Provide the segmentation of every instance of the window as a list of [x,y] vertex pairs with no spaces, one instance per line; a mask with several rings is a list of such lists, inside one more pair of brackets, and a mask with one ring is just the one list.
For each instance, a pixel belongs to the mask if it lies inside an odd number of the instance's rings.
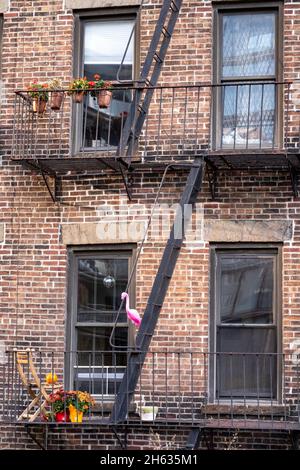
[[272,3],[270,7],[262,7],[261,2],[251,9],[241,6],[233,11],[230,7],[216,8],[216,18],[215,65],[215,82],[221,85],[216,89],[215,124],[216,131],[215,140],[216,148],[232,149],[273,148],[279,146],[279,135],[278,130],[281,120],[277,104],[282,92],[282,86],[275,84],[281,79],[279,53],[281,48],[279,30],[279,6]]
[[[121,293],[126,289],[131,263],[132,251],[118,251],[78,252],[71,249],[70,259],[69,316],[69,324],[67,341],[69,374],[70,386],[80,390],[85,390],[97,396],[108,396],[116,393],[118,384],[122,378],[126,364],[126,352],[112,352],[112,347],[109,340],[116,320],[116,316],[121,302]],[[114,345],[126,348],[131,342],[131,330],[128,325],[125,309],[121,312],[112,340]]]
[[[133,81],[135,72],[135,52],[136,32],[134,33],[129,45],[128,44],[135,22],[135,16],[132,14],[122,15],[82,16],[78,17],[77,24],[76,46],[77,58],[75,69],[75,76],[86,76],[90,81],[94,80],[94,74],[100,74],[104,80],[117,80],[118,71],[127,47],[128,47],[119,76],[119,80]],[[122,127],[124,123],[130,107],[131,95],[129,91],[114,89],[112,102],[109,108],[99,108],[96,98],[87,94],[83,104],[76,107],[76,135],[74,151],[113,150],[118,146]]]
[[212,252],[212,282],[211,317],[211,398],[216,399],[278,399],[279,357],[280,348],[279,333],[280,278],[279,271],[279,248],[231,248],[213,247]]

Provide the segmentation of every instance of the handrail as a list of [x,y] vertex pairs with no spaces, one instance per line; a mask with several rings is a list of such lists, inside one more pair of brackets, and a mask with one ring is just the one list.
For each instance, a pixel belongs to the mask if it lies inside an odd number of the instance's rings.
[[[244,84],[247,85],[251,84],[256,85],[291,85],[295,83],[300,83],[300,79],[298,80],[273,81],[269,80],[263,81],[256,81],[252,79],[246,79],[242,81],[235,81],[223,83],[202,82],[194,83],[186,83],[168,84],[152,86],[147,86],[142,84],[136,85],[125,85],[119,82],[112,82],[112,89],[116,88],[119,90],[127,90],[160,89],[169,89],[192,88],[211,88],[218,87],[222,88],[230,86],[240,86]],[[71,92],[70,89],[66,87],[67,88],[59,88],[51,90],[49,89],[44,90],[43,93],[61,92],[65,92],[71,95],[75,92],[95,92],[99,91],[94,88],[78,89],[73,89]],[[16,94],[22,94],[20,93],[28,94],[33,92],[23,89],[18,89],[13,92]],[[139,83],[135,80],[132,80],[131,83]]]

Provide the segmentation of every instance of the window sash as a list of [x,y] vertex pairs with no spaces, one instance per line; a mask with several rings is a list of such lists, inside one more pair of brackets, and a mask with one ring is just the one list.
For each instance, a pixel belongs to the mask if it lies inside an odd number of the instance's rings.
[[[278,28],[277,21],[278,10],[255,11],[248,10],[244,11],[229,11],[220,13],[220,22],[219,26],[220,30],[220,67],[219,74],[221,81],[233,81],[257,79],[275,79],[276,75],[278,40],[277,34]],[[251,74],[241,75],[236,74],[232,75],[224,75],[223,71],[224,63],[224,35],[223,37],[224,29],[224,18],[229,16],[233,18],[237,16],[244,17],[251,15],[252,18],[261,16],[268,14],[274,16],[274,73]]]
[[[83,55],[82,59],[84,64],[119,64],[122,60],[134,23],[134,19],[118,19],[118,17],[106,19],[100,17],[96,20],[90,21],[85,20],[83,26],[84,34]],[[94,60],[92,60],[93,56],[87,53],[87,48],[86,43],[89,42],[97,41],[96,33],[91,29],[95,29],[95,26],[102,30],[103,36],[104,46],[98,48],[91,53],[95,53]],[[118,49],[115,44],[112,45],[113,53],[105,57],[98,52],[106,48],[107,44],[114,41],[116,37],[120,38],[120,31],[124,41],[123,48]],[[132,70],[134,67],[134,50],[135,38],[134,35],[129,46],[125,59],[124,64],[132,65]],[[127,32],[125,27],[126,22],[128,27]],[[118,31],[118,36],[115,35]]]
[[[277,254],[258,251],[247,251],[241,252],[239,251],[235,252],[233,251],[226,253],[226,251],[221,251],[216,254],[217,258],[217,268],[216,272],[217,282],[219,286],[219,291],[216,304],[217,308],[216,325],[219,326],[226,326],[230,327],[235,325],[239,327],[243,325],[248,326],[260,326],[265,325],[268,327],[276,324],[276,295],[275,297],[276,288]],[[240,259],[242,261],[254,259],[253,260],[252,270],[257,270],[259,266],[265,272],[265,265],[256,263],[256,260],[261,261],[272,261],[272,321],[257,323],[253,323],[245,321],[235,322],[225,322],[221,310],[221,306],[223,290],[226,290],[222,283],[225,270],[222,261],[227,260],[237,259],[236,265]],[[233,308],[235,308],[235,304],[240,300],[243,300],[243,289],[245,286],[241,277],[244,273],[244,278],[250,271],[246,265],[246,273],[241,272],[236,290],[233,292],[235,296]],[[256,300],[258,304],[260,300],[260,294],[258,294]],[[241,317],[245,312],[245,304],[244,306],[244,312],[241,306]],[[259,284],[261,288],[266,286]],[[251,314],[251,309],[247,311]],[[256,308],[260,308],[259,307],[256,303]],[[244,266],[242,262],[240,266]]]

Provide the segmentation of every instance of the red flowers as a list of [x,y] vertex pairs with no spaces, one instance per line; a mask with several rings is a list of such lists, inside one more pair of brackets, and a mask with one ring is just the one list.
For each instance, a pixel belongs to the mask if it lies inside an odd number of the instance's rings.
[[48,87],[48,83],[40,83],[36,80],[33,80],[29,85],[27,88],[30,98],[42,100],[47,102],[49,98],[48,95]]

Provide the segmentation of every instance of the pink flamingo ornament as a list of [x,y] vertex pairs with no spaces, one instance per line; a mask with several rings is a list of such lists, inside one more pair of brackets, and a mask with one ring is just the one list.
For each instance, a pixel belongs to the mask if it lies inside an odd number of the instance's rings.
[[126,299],[126,310],[128,319],[132,321],[132,323],[139,327],[141,323],[141,318],[139,314],[136,309],[131,309],[129,306],[129,297],[128,293],[124,292],[121,294],[121,298],[122,300]]

